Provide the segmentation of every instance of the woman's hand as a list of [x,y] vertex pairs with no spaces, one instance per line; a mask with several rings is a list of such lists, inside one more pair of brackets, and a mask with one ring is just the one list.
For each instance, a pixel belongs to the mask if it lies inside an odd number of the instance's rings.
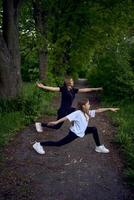
[[120,109],[118,108],[110,108],[111,111],[116,112]]
[[103,90],[103,87],[99,87],[101,88],[98,88],[98,90]]
[[58,87],[53,87],[47,86],[41,83],[36,83],[37,87],[44,89],[45,91],[58,92],[60,91],[60,88]]
[[44,88],[44,85],[41,83],[36,83],[36,85],[40,88]]

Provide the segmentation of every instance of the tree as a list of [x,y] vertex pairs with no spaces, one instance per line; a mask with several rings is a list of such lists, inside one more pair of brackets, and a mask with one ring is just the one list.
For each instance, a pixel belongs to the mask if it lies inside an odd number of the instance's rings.
[[3,0],[3,20],[2,31],[0,34],[0,97],[3,98],[16,97],[19,93],[21,86],[21,81],[20,62],[19,42],[18,33],[18,13],[21,0]]
[[33,2],[34,13],[35,25],[37,37],[37,45],[39,57],[39,74],[40,80],[44,80],[46,78],[47,64],[47,19],[48,21],[47,17],[48,13],[46,8],[42,2],[43,1],[35,0]]

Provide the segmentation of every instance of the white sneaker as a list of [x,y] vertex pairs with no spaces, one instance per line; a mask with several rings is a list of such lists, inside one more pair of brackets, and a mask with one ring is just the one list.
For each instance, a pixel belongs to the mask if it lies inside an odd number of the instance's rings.
[[41,123],[37,122],[36,121],[35,125],[37,132],[43,132],[43,127],[42,129]]
[[96,146],[95,151],[101,153],[109,153],[109,149],[108,149],[103,145],[99,145],[101,146]]
[[43,148],[40,144],[40,142],[35,142],[35,144],[33,146],[34,150],[38,153],[41,154],[45,154],[45,152]]

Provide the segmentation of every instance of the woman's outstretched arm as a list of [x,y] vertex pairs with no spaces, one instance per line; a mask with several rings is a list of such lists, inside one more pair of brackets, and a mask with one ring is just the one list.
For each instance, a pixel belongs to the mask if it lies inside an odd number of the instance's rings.
[[37,87],[41,88],[45,90],[55,92],[59,92],[60,90],[60,88],[59,87],[55,87],[45,86],[44,84],[40,83],[36,83]]
[[97,87],[99,88],[82,88],[77,91],[81,93],[87,92],[98,91],[103,90],[103,88],[101,87]]

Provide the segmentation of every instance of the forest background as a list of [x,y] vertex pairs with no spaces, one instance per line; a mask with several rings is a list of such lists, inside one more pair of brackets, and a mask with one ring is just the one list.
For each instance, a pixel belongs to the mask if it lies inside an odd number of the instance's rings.
[[101,97],[102,105],[119,106],[120,110],[112,120],[118,131],[115,137],[115,142],[119,144],[124,156],[125,168],[124,173],[129,183],[134,185],[134,125],[133,121],[134,117],[134,2],[131,0],[70,0],[10,0],[0,0],[0,151],[2,152],[4,146],[15,136],[16,132],[28,125],[44,114],[55,114],[56,111],[52,108],[50,110],[50,103],[54,94],[50,93],[45,93],[36,88],[36,82],[40,81],[46,85],[57,86],[61,85],[66,75],[71,75],[74,79],[83,78],[88,79],[91,87],[103,86],[103,94]]

